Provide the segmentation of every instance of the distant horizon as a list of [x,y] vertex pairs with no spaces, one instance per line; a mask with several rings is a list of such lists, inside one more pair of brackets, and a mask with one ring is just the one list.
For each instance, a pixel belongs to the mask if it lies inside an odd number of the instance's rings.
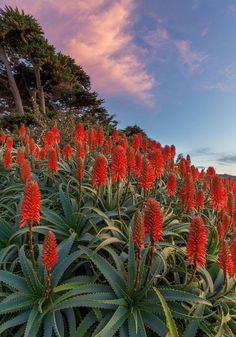
[[175,144],[178,153],[189,154],[196,166],[214,166],[218,173],[236,175],[235,127],[236,123],[236,48],[235,44],[236,26],[236,0],[215,1],[207,0],[184,0],[176,2],[171,1],[151,0],[147,3],[143,0],[91,0],[87,2],[72,0],[66,2],[61,0],[22,0],[0,0],[0,7],[8,6],[17,7],[35,16],[41,25],[49,42],[55,45],[57,49],[73,57],[85,70],[91,78],[92,86],[105,101],[105,106],[110,114],[115,114],[121,128],[136,124],[146,131],[149,136],[156,139],[163,144]]

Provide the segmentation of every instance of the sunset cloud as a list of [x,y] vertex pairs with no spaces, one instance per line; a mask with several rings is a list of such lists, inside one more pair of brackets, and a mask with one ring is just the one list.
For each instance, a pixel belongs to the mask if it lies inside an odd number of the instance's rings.
[[208,56],[204,53],[193,50],[191,41],[187,40],[180,40],[175,42],[177,49],[180,55],[182,60],[189,68],[190,72],[194,72],[195,70],[199,68],[202,63],[207,57]]
[[146,51],[134,42],[135,35],[133,31],[133,12],[135,4],[134,0],[92,0],[88,2],[80,0],[72,0],[68,1],[60,0],[37,0],[33,2],[30,0],[11,0],[8,5],[22,8],[27,12],[35,15],[42,25],[49,40],[62,50],[65,53],[70,54],[78,63],[82,65],[91,77],[93,85],[95,89],[110,95],[132,95],[147,103],[152,100],[151,91],[155,85],[155,78],[147,72]]

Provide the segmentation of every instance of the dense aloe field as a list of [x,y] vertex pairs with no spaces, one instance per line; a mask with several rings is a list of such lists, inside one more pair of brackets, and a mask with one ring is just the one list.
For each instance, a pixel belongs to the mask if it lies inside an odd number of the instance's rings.
[[90,337],[133,337],[156,336],[167,337],[236,336],[236,324],[235,288],[236,280],[236,182],[231,179],[222,179],[212,167],[201,171],[193,165],[189,156],[176,159],[175,146],[162,145],[157,141],[148,139],[137,133],[129,140],[125,134],[114,131],[112,135],[105,135],[102,128],[86,128],[79,123],[69,144],[64,143],[63,132],[54,127],[36,142],[23,125],[15,136],[2,132],[0,142],[0,336],[5,337]]

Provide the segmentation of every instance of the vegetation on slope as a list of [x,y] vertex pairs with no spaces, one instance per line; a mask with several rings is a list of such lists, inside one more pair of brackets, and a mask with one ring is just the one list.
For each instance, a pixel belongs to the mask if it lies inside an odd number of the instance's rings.
[[20,337],[76,337],[149,336],[173,337],[236,336],[235,304],[236,258],[236,203],[236,183],[231,179],[222,179],[211,166],[205,173],[194,167],[189,156],[175,162],[175,146],[162,146],[156,141],[150,141],[140,133],[134,134],[129,142],[126,135],[115,130],[111,136],[104,136],[103,128],[86,128],[81,124],[77,124],[70,142],[62,138],[56,127],[47,132],[41,145],[35,142],[32,132],[30,136],[22,125],[18,136],[13,139],[10,134],[1,133],[0,162],[0,318],[0,335]]

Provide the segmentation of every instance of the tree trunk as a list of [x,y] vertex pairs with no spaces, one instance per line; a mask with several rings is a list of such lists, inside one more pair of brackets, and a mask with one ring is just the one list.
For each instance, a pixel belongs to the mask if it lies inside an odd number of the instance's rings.
[[37,90],[38,92],[40,103],[40,107],[43,114],[47,114],[46,113],[45,97],[43,87],[41,82],[40,69],[39,65],[34,65],[35,74]]
[[14,76],[12,72],[11,66],[5,51],[4,47],[0,46],[0,58],[4,64],[6,69],[9,83],[11,92],[12,92],[15,104],[16,109],[20,114],[24,114],[24,110],[21,97],[16,83],[15,80]]

